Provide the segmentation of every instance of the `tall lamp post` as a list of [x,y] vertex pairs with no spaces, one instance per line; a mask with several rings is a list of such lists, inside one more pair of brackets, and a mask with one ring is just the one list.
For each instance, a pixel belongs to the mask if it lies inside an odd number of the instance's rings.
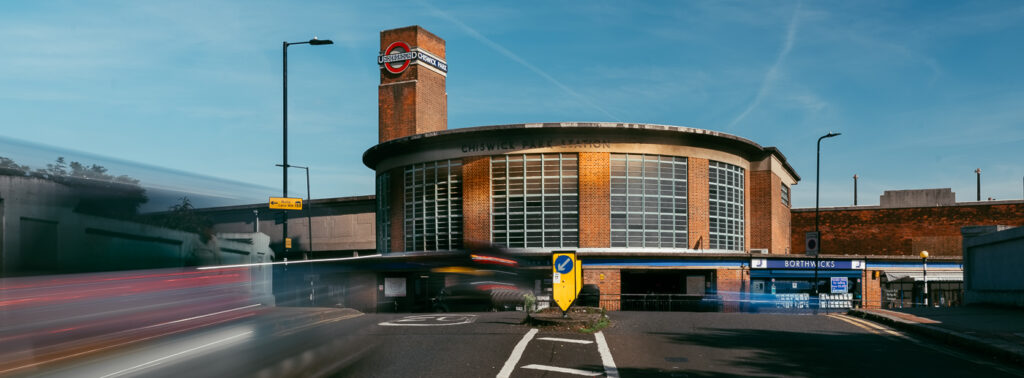
[[841,135],[841,133],[835,133],[829,132],[829,133],[819,138],[817,142],[816,184],[815,222],[815,234],[818,235],[818,252],[815,256],[814,271],[814,290],[815,296],[819,296],[819,289],[818,274],[820,262],[820,255],[822,251],[821,244],[822,239],[820,235],[819,224],[820,224],[819,217],[820,182],[820,146],[823,139]]
[[[302,42],[283,42],[283,139],[283,162],[278,166],[282,166],[283,174],[283,197],[288,197],[288,181],[287,176],[289,164],[287,159],[288,153],[288,117],[287,113],[288,107],[287,95],[288,91],[287,80],[287,50],[288,46],[301,44],[318,45],[329,45],[334,43],[330,40],[321,40],[314,38],[310,40]],[[287,226],[288,217],[287,212],[284,212],[282,230],[283,234],[284,252],[285,257],[287,257],[289,250],[287,243],[288,237],[288,231]]]
[[924,304],[926,308],[928,305],[928,292],[927,269],[927,259],[929,256],[929,252],[925,250],[920,252],[920,256],[923,262],[923,270],[924,292]]
[[304,169],[306,174],[307,192],[306,208],[308,228],[308,247],[311,258],[313,251],[313,246],[311,226],[311,198],[310,189],[309,172],[309,168],[304,166],[290,165],[277,164],[276,166],[281,166],[287,168],[295,168]]

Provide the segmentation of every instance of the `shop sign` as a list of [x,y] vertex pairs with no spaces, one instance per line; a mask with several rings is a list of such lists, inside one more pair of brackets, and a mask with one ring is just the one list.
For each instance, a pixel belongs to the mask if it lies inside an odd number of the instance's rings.
[[[816,260],[806,259],[752,259],[750,267],[756,269],[814,269]],[[853,270],[863,270],[865,265],[863,260],[834,260],[822,259],[818,261],[818,269]]]
[[383,53],[378,56],[378,63],[389,72],[396,74],[403,72],[409,65],[418,62],[422,62],[438,70],[443,74],[447,73],[447,66],[446,62],[424,51],[418,49],[414,50],[409,47],[405,42],[397,41],[390,44]]

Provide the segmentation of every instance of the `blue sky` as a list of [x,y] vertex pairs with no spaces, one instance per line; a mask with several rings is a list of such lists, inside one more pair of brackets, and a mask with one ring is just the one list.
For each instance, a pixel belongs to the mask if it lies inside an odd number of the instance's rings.
[[[1024,9],[1022,2],[876,1],[739,2],[607,1],[433,2],[127,1],[25,1],[0,4],[0,136],[111,159],[247,183],[255,193],[280,196],[281,126],[281,42],[331,38],[336,45],[289,47],[289,163],[311,166],[313,198],[373,194],[373,173],[360,162],[362,153],[377,142],[378,31],[417,24],[447,40],[449,128],[525,122],[612,121],[669,124],[721,131],[779,148],[803,179],[792,191],[795,207],[814,207],[815,141],[831,130],[844,135],[822,142],[821,206],[851,206],[854,174],[860,175],[859,204],[875,204],[884,190],[951,187],[961,202],[975,199],[975,168],[982,168],[982,198],[1021,199],[1024,189]],[[305,196],[304,175],[298,169],[289,174],[292,196]],[[8,156],[35,165],[30,157]]]

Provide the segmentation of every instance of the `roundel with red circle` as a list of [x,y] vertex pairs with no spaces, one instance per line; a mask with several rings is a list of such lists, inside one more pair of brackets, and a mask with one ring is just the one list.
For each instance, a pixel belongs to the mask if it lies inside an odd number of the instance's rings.
[[[404,59],[393,61],[383,63],[384,68],[390,72],[396,74],[403,72],[411,63],[412,58]],[[412,50],[405,42],[397,41],[390,44],[384,52],[383,56],[386,57],[390,55],[395,55],[408,53]]]

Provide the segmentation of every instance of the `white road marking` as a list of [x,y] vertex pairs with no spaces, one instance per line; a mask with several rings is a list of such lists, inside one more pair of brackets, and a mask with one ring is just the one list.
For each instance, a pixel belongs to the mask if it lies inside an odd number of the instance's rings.
[[105,378],[123,374],[128,372],[159,364],[163,361],[174,357],[219,344],[238,338],[252,334],[254,331],[249,331],[206,344],[163,357],[126,369],[122,370],[102,376],[101,378]]
[[585,376],[597,376],[603,373],[568,368],[556,367],[543,365],[531,364],[532,365],[523,366],[523,368],[528,369],[541,370]]
[[594,334],[598,345],[598,349],[604,366],[606,376],[610,378],[618,378],[619,374],[604,336],[602,332],[598,332]]
[[538,338],[538,340],[542,340],[559,342],[563,342],[583,344],[591,344],[594,342],[592,341],[586,340],[570,339],[560,338],[544,337],[540,337],[542,338]]
[[[378,323],[381,326],[447,326],[473,323],[476,319],[476,315],[412,315],[395,321]],[[419,323],[412,323],[414,322],[421,322]]]
[[538,329],[534,328],[529,331],[526,334],[515,347],[510,356],[497,376],[499,378],[506,378],[510,377],[515,368],[516,365],[522,356],[528,344],[534,336],[538,333]]
[[156,327],[193,320],[202,318],[221,314],[235,311],[247,309],[261,306],[261,304],[253,304],[246,306],[212,313],[183,319],[176,320],[140,328],[141,329],[151,328]]

